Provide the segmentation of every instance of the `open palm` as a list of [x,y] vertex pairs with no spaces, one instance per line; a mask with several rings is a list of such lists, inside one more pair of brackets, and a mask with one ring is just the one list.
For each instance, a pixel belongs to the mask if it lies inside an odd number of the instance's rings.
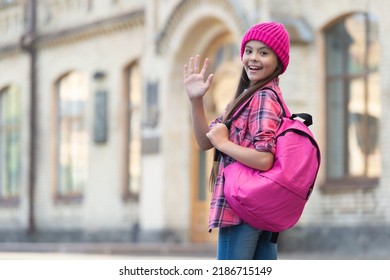
[[184,84],[187,94],[190,99],[195,99],[203,97],[209,88],[212,80],[213,74],[209,75],[205,81],[205,74],[207,70],[209,61],[208,58],[206,58],[203,65],[201,71],[199,66],[200,62],[200,58],[199,55],[196,55],[195,58],[191,57],[188,66],[186,63],[184,66]]

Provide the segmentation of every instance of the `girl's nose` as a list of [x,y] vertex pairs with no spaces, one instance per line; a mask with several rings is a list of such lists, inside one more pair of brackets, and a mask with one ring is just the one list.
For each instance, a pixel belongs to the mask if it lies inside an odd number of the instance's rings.
[[253,52],[250,58],[251,61],[258,61],[258,54],[254,52]]

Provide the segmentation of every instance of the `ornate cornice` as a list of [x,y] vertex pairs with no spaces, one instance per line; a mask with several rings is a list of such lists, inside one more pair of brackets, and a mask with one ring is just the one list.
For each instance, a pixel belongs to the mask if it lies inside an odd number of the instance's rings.
[[143,26],[145,21],[145,14],[144,10],[139,10],[124,14],[119,16],[97,21],[84,25],[68,29],[59,30],[49,33],[37,35],[36,43],[39,48],[46,47],[50,47],[63,44],[66,44],[89,38],[108,34],[116,32],[141,26]]
[[19,44],[10,44],[9,45],[1,46],[0,49],[0,59],[6,57],[8,57],[21,54],[23,51]]
[[223,9],[226,13],[231,15],[231,19],[236,23],[236,25],[243,34],[245,32],[249,25],[247,18],[242,11],[242,9],[237,5],[235,1],[223,0],[182,0],[176,7],[173,11],[167,22],[160,32],[156,41],[156,48],[158,54],[164,54],[169,48],[169,43],[175,33],[175,30],[179,24],[183,21],[188,14],[193,13],[194,9],[198,8],[201,6],[208,6],[208,9]]
[[[68,44],[74,42],[87,39],[93,37],[104,35],[123,30],[143,26],[145,22],[145,14],[144,10],[138,10],[126,14],[97,21],[87,24],[78,26],[73,28],[58,30],[48,33],[37,34],[32,40],[34,41],[35,47],[40,48],[51,47],[64,44]],[[19,42],[18,42],[0,47],[0,58],[20,54],[23,52],[22,43],[23,36]]]

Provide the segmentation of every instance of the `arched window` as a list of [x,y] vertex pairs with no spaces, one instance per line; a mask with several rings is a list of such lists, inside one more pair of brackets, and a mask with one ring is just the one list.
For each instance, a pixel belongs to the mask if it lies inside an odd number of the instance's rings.
[[125,92],[124,96],[125,112],[125,129],[124,127],[125,135],[125,154],[124,191],[125,198],[139,199],[138,198],[140,190],[141,170],[141,114],[142,92],[142,87],[140,73],[140,68],[138,63],[132,63],[125,71]]
[[87,122],[87,111],[88,97],[87,76],[79,72],[72,72],[61,78],[58,83],[57,102],[57,159],[57,197],[80,197],[88,178],[88,150],[89,136]]
[[379,124],[381,115],[380,96],[380,78],[378,70],[379,60],[378,23],[375,17],[365,13],[357,13],[348,16],[337,22],[325,31],[326,53],[326,94],[327,116],[327,146],[326,150],[327,156],[326,169],[328,182],[340,183],[355,186],[360,183],[365,186],[374,185],[381,172],[379,141]]
[[21,103],[19,90],[14,86],[9,86],[0,91],[0,201],[16,198],[19,196],[20,190],[21,166]]

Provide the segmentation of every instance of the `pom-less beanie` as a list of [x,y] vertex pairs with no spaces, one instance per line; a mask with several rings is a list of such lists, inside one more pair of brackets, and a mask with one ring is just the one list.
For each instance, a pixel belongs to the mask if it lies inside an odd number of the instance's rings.
[[255,40],[261,41],[263,43],[273,50],[280,60],[283,66],[282,73],[285,71],[289,63],[289,54],[290,44],[288,32],[282,24],[275,22],[263,22],[265,23],[260,23],[253,26],[247,31],[242,40],[240,54],[241,60],[244,53],[245,46],[248,41]]

